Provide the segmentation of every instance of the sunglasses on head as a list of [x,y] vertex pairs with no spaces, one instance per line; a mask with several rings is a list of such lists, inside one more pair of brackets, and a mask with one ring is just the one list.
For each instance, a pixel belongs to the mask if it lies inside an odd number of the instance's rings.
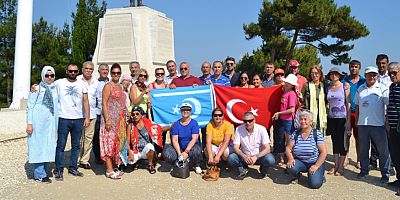
[[183,70],[187,71],[189,69],[184,67],[179,69],[181,70],[179,71],[183,71]]
[[68,70],[69,73],[79,73],[79,70]]
[[213,114],[213,117],[222,117],[223,116],[222,112],[221,114]]
[[253,119],[245,120],[242,121],[245,123],[252,123],[254,121],[254,117]]
[[121,75],[121,72],[111,72],[112,75]]
[[48,77],[54,78],[56,76],[53,74],[45,74],[45,78],[50,78]]
[[139,77],[142,77],[147,78],[149,76],[142,74],[140,74]]

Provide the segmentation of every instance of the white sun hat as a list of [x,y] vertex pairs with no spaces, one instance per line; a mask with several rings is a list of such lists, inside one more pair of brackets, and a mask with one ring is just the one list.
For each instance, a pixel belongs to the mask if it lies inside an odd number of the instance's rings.
[[292,74],[290,74],[285,78],[283,78],[283,81],[292,84],[290,85],[298,86],[298,82],[297,84],[298,79],[296,75]]

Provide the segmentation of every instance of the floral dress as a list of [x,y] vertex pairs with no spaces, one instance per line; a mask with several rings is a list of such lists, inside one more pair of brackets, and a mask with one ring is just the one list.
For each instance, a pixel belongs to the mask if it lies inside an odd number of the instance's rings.
[[110,156],[116,165],[120,165],[122,161],[127,160],[127,147],[126,126],[126,114],[127,110],[125,102],[126,100],[126,95],[121,85],[115,85],[111,84],[111,93],[107,103],[107,106],[110,117],[112,127],[108,132],[106,129],[104,115],[101,119],[100,136],[100,141],[101,157],[104,161],[106,156]]

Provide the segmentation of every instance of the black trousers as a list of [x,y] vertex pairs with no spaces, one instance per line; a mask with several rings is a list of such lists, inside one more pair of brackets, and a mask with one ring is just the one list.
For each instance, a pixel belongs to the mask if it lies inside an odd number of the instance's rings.
[[99,160],[101,159],[100,154],[100,142],[99,137],[100,127],[101,115],[97,115],[97,119],[95,125],[95,127],[93,139],[93,145],[92,149],[95,157],[95,160]]
[[389,133],[388,141],[389,143],[389,149],[392,162],[393,165],[396,171],[396,176],[397,180],[400,180],[400,133],[396,133],[398,132],[394,129],[391,129]]

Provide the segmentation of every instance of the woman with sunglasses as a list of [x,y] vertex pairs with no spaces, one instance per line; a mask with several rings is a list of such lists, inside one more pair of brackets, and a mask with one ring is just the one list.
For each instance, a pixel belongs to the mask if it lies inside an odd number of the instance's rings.
[[247,71],[243,71],[243,73],[242,71],[239,77],[240,77],[240,84],[237,86],[234,87],[241,88],[254,88],[254,86],[250,84],[249,83],[249,76]]
[[182,103],[180,109],[182,118],[175,122],[174,122],[172,126],[170,131],[171,137],[171,145],[166,145],[163,151],[163,156],[168,163],[172,164],[180,157],[185,161],[189,158],[191,165],[194,166],[194,169],[197,174],[201,174],[200,162],[202,158],[200,141],[199,140],[199,129],[198,122],[190,117],[192,106],[188,103]]
[[37,92],[31,92],[28,97],[27,118],[27,124],[26,131],[28,135],[28,162],[33,164],[34,168],[34,179],[39,182],[48,183],[52,182],[46,172],[48,167],[49,162],[54,162],[55,158],[56,148],[57,128],[59,115],[58,114],[58,93],[54,84],[55,74],[53,67],[49,66],[45,66],[42,70],[41,74],[42,80],[38,86]]
[[279,68],[278,68],[274,70],[274,79],[275,85],[282,85],[284,84],[283,79],[285,77],[285,73],[283,69]]
[[148,105],[150,88],[151,87],[147,87],[145,83],[146,82],[148,81],[148,74],[147,70],[141,68],[141,69],[138,70],[138,77],[136,83],[131,86],[130,91],[130,97],[132,106],[140,106],[145,111],[145,115],[147,118],[147,112],[148,108],[147,103]]
[[127,122],[126,121],[128,109],[126,105],[126,95],[123,90],[122,86],[119,82],[121,75],[121,68],[118,63],[114,63],[111,68],[111,81],[105,85],[102,94],[102,101],[103,117],[101,121],[100,136],[100,141],[101,159],[105,161],[106,169],[106,177],[113,179],[120,179],[123,174],[118,168],[113,169],[113,165],[119,166],[122,164],[126,165],[126,162],[128,158],[127,154],[127,142],[129,139],[129,132],[126,131]]
[[308,82],[303,85],[301,93],[303,97],[302,108],[309,110],[314,114],[313,118],[314,118],[316,123],[313,124],[313,127],[324,132],[327,126],[327,117],[325,100],[326,96],[324,90],[324,76],[322,70],[319,66],[315,65],[309,69]]
[[264,88],[262,85],[262,81],[261,77],[263,77],[258,73],[257,73],[253,75],[253,82],[254,88]]
[[206,145],[205,154],[208,159],[208,165],[218,165],[221,158],[226,161],[231,153],[233,153],[233,148],[231,144],[234,130],[234,128],[232,124],[224,119],[223,111],[219,108],[215,108],[212,112],[212,120],[207,124],[206,131]]

